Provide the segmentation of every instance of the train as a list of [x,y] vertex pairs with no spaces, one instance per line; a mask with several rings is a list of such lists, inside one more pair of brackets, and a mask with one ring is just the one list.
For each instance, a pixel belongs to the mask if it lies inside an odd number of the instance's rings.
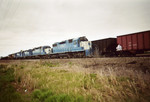
[[137,32],[136,33],[120,35],[115,38],[108,38],[90,41],[85,37],[86,36],[70,39],[66,40],[52,44],[52,47],[48,46],[42,46],[31,49],[30,49],[23,51],[22,50],[18,52],[14,53],[2,58],[3,59],[31,59],[56,58],[73,58],[100,57],[107,57],[130,56],[136,56],[141,54],[145,55],[146,54],[150,55],[150,30],[147,31]]

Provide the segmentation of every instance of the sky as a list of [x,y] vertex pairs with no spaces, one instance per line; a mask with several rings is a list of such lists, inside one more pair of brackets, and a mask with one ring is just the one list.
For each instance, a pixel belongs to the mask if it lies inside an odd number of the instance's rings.
[[9,54],[17,52],[21,50],[25,50],[30,49],[35,47],[47,45],[52,46],[53,43],[58,42],[65,40],[82,36],[86,36],[90,41],[94,40],[107,38],[111,37],[115,37],[121,35],[148,30],[150,30],[150,0],[0,0],[0,56],[6,56]]

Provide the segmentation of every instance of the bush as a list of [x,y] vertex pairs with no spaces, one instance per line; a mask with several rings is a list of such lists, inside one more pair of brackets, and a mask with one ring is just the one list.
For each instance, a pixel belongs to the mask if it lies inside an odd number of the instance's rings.
[[0,76],[1,74],[0,79],[0,102],[23,102],[22,98],[18,92],[16,92],[16,90],[11,84],[12,81],[14,81],[14,74],[13,76],[14,69],[10,68],[9,69],[1,70],[0,68]]
[[47,62],[43,62],[42,64],[43,66],[54,67],[58,67],[59,65],[59,63],[55,63]]
[[85,97],[78,95],[80,96],[75,96],[62,93],[63,94],[58,94],[51,92],[53,91],[47,90],[49,91],[43,90],[38,90],[38,89],[34,91],[32,97],[33,95],[32,99],[33,97],[33,101],[44,102],[86,102],[84,98]]

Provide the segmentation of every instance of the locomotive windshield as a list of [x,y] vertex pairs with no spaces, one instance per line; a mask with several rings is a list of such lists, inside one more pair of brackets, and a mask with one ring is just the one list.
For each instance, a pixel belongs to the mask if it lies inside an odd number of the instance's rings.
[[87,41],[89,40],[85,37],[80,37],[80,41]]
[[66,42],[67,41],[63,41],[58,44],[65,44]]
[[53,44],[53,47],[56,47],[57,45],[58,44]]

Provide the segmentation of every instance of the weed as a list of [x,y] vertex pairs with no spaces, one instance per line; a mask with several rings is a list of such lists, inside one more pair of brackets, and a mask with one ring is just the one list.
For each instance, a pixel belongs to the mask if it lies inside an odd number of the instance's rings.
[[84,97],[82,96],[76,95],[78,96],[68,95],[63,93],[61,94],[57,94],[49,90],[45,91],[47,90],[42,91],[40,90],[35,90],[32,95],[33,101],[37,101],[42,102],[40,101],[45,102],[86,102]]
[[12,69],[8,68],[10,69],[5,69],[4,71],[0,70],[1,77],[0,78],[0,102],[23,102],[22,98],[19,93],[17,93],[13,86],[12,87],[11,82],[15,81],[14,80],[14,75],[13,74],[14,70],[11,68]]
[[5,88],[1,91],[0,98],[0,102],[23,102],[22,98],[21,98],[20,94],[15,91],[14,87],[11,86],[13,85],[9,85],[5,86]]
[[67,70],[61,70],[59,71],[63,73],[68,72]]
[[4,74],[1,76],[1,80],[7,82],[11,82],[15,81],[13,73],[14,71],[14,69],[11,68],[7,69],[6,69],[0,72]]
[[94,79],[95,80],[97,76],[97,74],[93,73],[90,74],[91,79]]
[[21,69],[25,68],[23,67],[25,66],[20,66]]
[[117,79],[119,82],[123,82],[124,80],[124,82],[129,81],[134,81],[129,77],[124,77],[126,76],[122,77],[117,77]]
[[70,62],[69,61],[69,65],[72,65],[74,63]]
[[52,67],[58,67],[59,65],[59,63],[55,63],[47,62],[43,62],[42,64],[43,66]]
[[5,64],[0,64],[0,69],[5,68],[7,68],[7,65]]
[[71,68],[73,67],[71,66],[75,65],[71,62],[68,63],[70,69]]
[[20,84],[21,80],[21,76],[18,77],[18,81]]
[[[4,97],[4,99],[0,101],[10,101],[10,99],[17,101],[22,99],[22,95],[24,99],[25,97],[25,101],[46,102],[86,102],[115,102],[113,101],[120,102],[150,102],[150,85],[149,87],[150,81],[150,77],[149,73],[143,73],[143,69],[147,71],[150,65],[149,62],[149,58],[101,58],[103,59],[96,58],[93,59],[60,59],[33,61],[29,62],[21,61],[17,61],[12,63],[6,64],[0,64],[0,75],[1,73],[0,80],[0,98]],[[32,95],[28,94],[30,98],[26,100],[27,95],[18,94],[14,88],[10,84],[12,81],[14,84],[14,78],[16,83],[20,90],[28,89],[28,93],[32,93]],[[134,64],[126,64],[135,61],[137,62]],[[54,66],[56,68],[50,68]]]

